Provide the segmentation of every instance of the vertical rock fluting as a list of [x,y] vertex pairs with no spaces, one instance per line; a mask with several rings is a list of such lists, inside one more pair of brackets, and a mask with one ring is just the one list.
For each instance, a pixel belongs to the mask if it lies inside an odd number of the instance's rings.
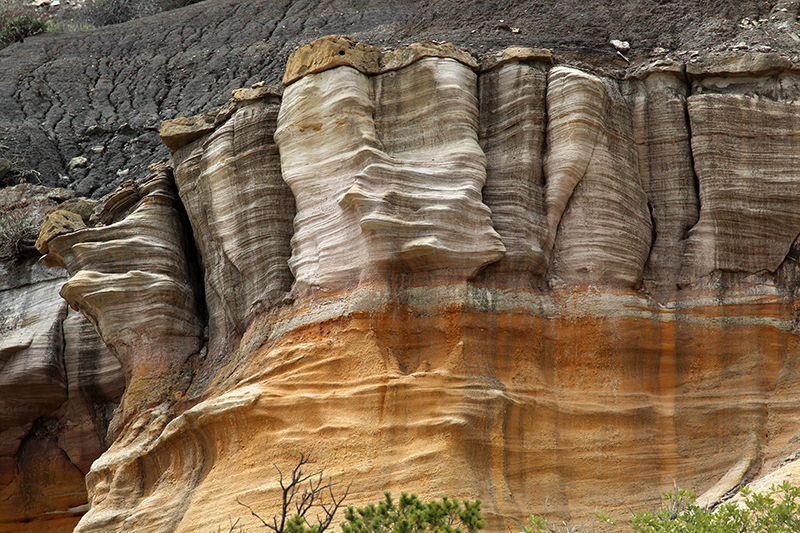
[[[292,277],[287,264],[290,253],[290,240],[293,232],[294,200],[289,189],[281,178],[279,155],[273,139],[280,102],[280,94],[267,88],[256,90],[239,90],[233,104],[208,129],[198,128],[201,137],[186,144],[185,136],[172,146],[176,182],[191,223],[204,267],[206,305],[209,315],[209,354],[215,359],[233,350],[253,317],[265,313],[280,303],[291,287]],[[162,137],[173,140],[176,136],[168,125],[162,131]]]
[[[478,143],[477,75],[466,65],[450,57],[423,57],[372,76],[345,65],[307,75],[287,87],[276,133],[284,179],[292,188],[297,204],[291,266],[296,279],[295,292],[306,295],[317,289],[328,292],[354,287],[361,282],[384,279],[391,273],[426,273],[452,280],[464,280],[475,275],[482,267],[500,258],[505,250],[491,223],[489,209],[481,202],[481,190],[486,180],[485,157]],[[389,65],[399,61],[402,52],[385,55],[380,61]],[[359,52],[349,61],[357,67],[366,61]],[[447,55],[431,44],[428,52]]]
[[550,53],[546,51],[517,48],[494,56],[479,77],[480,125],[480,143],[487,160],[487,177],[483,192],[483,201],[491,209],[493,226],[500,236],[506,249],[504,257],[489,267],[488,271],[504,278],[506,283],[521,282],[523,286],[530,285],[532,278],[541,276],[548,270],[543,248],[546,232],[546,216],[544,204],[544,188],[543,159],[547,118],[545,101]]
[[[350,67],[344,66],[305,77],[286,88],[275,138],[280,150],[282,175],[294,194],[297,210],[290,263],[295,280],[294,292],[302,294],[318,289],[335,290],[354,285],[360,277],[366,252],[357,210],[339,207],[339,200],[352,187],[355,174],[380,151],[374,124],[374,110],[370,97],[371,79]],[[326,142],[322,142],[322,131],[331,133]]]
[[605,80],[572,68],[556,67],[549,71],[547,94],[548,116],[548,141],[545,168],[546,181],[547,235],[545,251],[551,254],[550,282],[553,287],[590,285],[632,289],[641,281],[651,242],[652,223],[639,173],[638,157],[633,136],[632,112],[612,80]]
[[682,65],[671,63],[658,66],[642,73],[642,77],[631,81],[631,98],[633,102],[634,137],[638,151],[639,170],[643,186],[651,206],[654,226],[654,239],[644,271],[645,287],[659,298],[667,298],[678,289],[678,279],[683,261],[687,232],[697,221],[699,208],[695,182],[686,100],[688,85],[684,78]]
[[749,273],[764,272],[774,273],[786,257],[793,242],[800,232],[800,184],[796,177],[800,164],[800,104],[772,101],[762,98],[739,95],[701,94],[688,98],[689,115],[692,128],[692,148],[699,185],[700,217],[698,223],[690,230],[687,244],[685,265],[681,273],[681,283],[688,285],[717,270]]

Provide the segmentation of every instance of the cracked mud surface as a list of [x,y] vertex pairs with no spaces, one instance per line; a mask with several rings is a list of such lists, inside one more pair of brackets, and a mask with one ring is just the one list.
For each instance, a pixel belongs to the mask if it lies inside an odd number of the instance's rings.
[[610,39],[629,40],[631,60],[665,53],[653,49],[664,48],[679,58],[729,48],[742,41],[754,49],[765,46],[791,57],[798,53],[797,1],[716,0],[667,2],[660,0],[526,2],[518,6],[506,1],[400,1],[396,2],[300,0],[208,0],[191,6],[118,25],[80,32],[44,34],[0,50],[0,156],[39,171],[41,184],[73,188],[77,194],[98,197],[112,191],[120,182],[145,175],[147,165],[169,154],[157,135],[161,120],[200,113],[224,104],[232,90],[260,81],[279,82],[287,56],[301,44],[329,34],[344,34],[381,47],[425,40],[449,41],[480,54],[517,44],[555,49],[555,61],[582,62],[614,69],[628,66],[609,43]]

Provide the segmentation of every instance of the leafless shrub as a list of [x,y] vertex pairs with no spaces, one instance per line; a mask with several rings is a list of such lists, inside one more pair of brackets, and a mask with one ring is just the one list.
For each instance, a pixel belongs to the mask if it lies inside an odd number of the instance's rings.
[[[305,472],[308,466],[314,464],[310,454],[301,453],[299,462],[286,477],[277,465],[274,465],[279,475],[279,481],[282,492],[282,501],[280,510],[268,521],[264,519],[250,506],[236,498],[237,503],[245,508],[266,527],[276,533],[284,533],[290,531],[312,531],[316,533],[323,533],[330,525],[336,513],[349,493],[350,485],[345,489],[344,494],[338,497],[334,495],[334,488],[341,483],[331,481],[330,477],[325,483],[322,468],[311,473]],[[303,526],[314,511],[316,511],[315,519],[317,523],[307,528]]]

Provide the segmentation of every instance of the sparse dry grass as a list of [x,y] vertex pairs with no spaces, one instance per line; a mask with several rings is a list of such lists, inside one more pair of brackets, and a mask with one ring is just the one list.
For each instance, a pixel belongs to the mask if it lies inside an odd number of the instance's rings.
[[10,259],[21,254],[21,244],[30,245],[36,238],[38,233],[40,218],[34,206],[23,201],[18,203],[0,205],[0,261]]
[[46,32],[79,31],[97,27],[120,23],[174,9],[194,3],[199,0],[60,0],[58,7],[50,5],[36,6],[32,0],[0,0],[0,49],[33,35]]

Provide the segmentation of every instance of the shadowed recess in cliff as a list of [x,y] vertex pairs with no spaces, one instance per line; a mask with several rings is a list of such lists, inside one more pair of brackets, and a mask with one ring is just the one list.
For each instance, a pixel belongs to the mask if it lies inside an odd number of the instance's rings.
[[209,313],[209,356],[213,362],[230,354],[238,344],[250,321],[281,304],[290,289],[293,278],[288,266],[295,208],[291,191],[281,178],[279,153],[273,139],[280,102],[280,90],[273,87],[234,90],[234,99],[218,113],[205,120],[203,116],[193,118],[189,127],[179,124],[179,120],[165,122],[160,135],[173,149],[175,181],[189,217],[204,268],[206,303]]
[[[48,269],[28,253],[26,247],[13,242],[16,256],[0,263],[0,531],[71,531],[84,511],[87,500],[84,478],[94,460],[107,448],[106,429],[124,388],[124,381],[119,364],[97,335],[94,327],[81,314],[71,310],[57,292],[67,278],[64,269]],[[77,199],[71,191],[24,184],[0,190],[0,225],[5,231],[0,239],[9,239],[15,222],[40,224],[48,211],[68,206],[89,216],[93,202]],[[81,215],[75,214],[74,224],[84,225]],[[33,235],[17,235],[26,241]]]

